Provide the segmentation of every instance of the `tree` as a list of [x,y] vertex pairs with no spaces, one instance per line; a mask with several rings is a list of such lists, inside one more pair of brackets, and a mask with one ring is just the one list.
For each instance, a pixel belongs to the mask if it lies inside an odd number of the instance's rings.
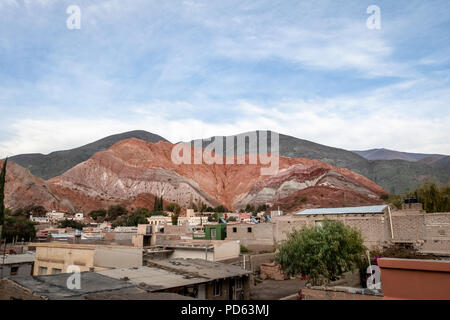
[[112,221],[117,219],[117,218],[128,214],[128,212],[123,206],[117,205],[110,205],[108,209],[106,221]]
[[139,216],[146,217],[150,217],[150,212],[147,208],[139,207],[137,208],[135,209],[137,210],[134,210],[133,214]]
[[88,214],[93,220],[97,221],[102,222],[107,215],[107,211],[104,209],[100,209],[92,211]]
[[256,211],[259,212],[266,211],[268,208],[269,207],[265,204],[263,204],[259,206],[258,207]]
[[217,206],[214,210],[214,211],[218,213],[223,213],[228,212],[228,209],[222,205]]
[[323,281],[328,282],[337,280],[343,273],[353,270],[358,266],[363,256],[365,250],[361,233],[357,230],[344,225],[341,221],[324,220],[321,225],[313,227],[305,227],[300,230],[296,230],[288,235],[287,240],[282,244],[276,257],[276,261],[281,264],[283,271],[288,275],[292,276],[301,275],[308,276],[313,285],[321,284]]
[[128,217],[127,224],[127,226],[136,226],[139,224],[150,224],[145,216],[134,213]]
[[172,226],[173,225],[178,225],[178,220],[179,214],[175,214],[175,212],[171,217]]
[[2,229],[4,224],[5,216],[4,194],[5,187],[6,173],[7,158],[6,158],[3,163],[2,172],[1,170],[0,177],[0,238],[2,234]]
[[247,205],[245,209],[245,212],[248,213],[252,213],[256,210],[255,209],[254,205],[248,204]]
[[4,222],[4,227],[2,237],[7,239],[7,241],[11,241],[17,237],[19,239],[29,240],[29,239],[33,240],[35,238],[36,232],[34,225],[35,224],[25,217],[18,217],[6,216]]
[[164,210],[163,205],[163,200],[162,196],[160,197],[155,197],[153,209],[152,211],[155,212],[160,212]]
[[422,187],[417,189],[408,195],[418,199],[418,201],[422,203],[423,207],[426,212],[446,212],[450,211],[450,186],[446,186],[441,188],[433,182],[426,182]]
[[85,225],[79,222],[72,220],[66,219],[61,221],[60,221],[58,226],[60,227],[58,228],[71,228],[75,229],[82,230]]

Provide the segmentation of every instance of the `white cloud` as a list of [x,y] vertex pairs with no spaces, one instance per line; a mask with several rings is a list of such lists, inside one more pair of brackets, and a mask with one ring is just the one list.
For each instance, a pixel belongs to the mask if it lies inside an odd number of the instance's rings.
[[[436,117],[425,118],[420,112],[408,112],[412,105],[420,105],[424,112],[429,112],[442,102],[438,99],[433,100],[433,96],[437,92],[430,92],[429,97],[420,98],[421,94],[403,99],[394,99],[398,90],[410,88],[411,83],[402,85],[396,85],[358,97],[348,97],[344,96],[325,99],[321,98],[303,100],[281,101],[268,106],[249,101],[236,101],[230,111],[230,121],[218,119],[213,122],[192,117],[192,111],[199,108],[190,102],[175,102],[159,101],[130,108],[136,116],[127,120],[71,118],[65,119],[25,119],[14,122],[11,126],[12,131],[18,133],[9,140],[0,142],[0,157],[13,154],[37,152],[46,153],[53,151],[77,147],[94,141],[109,135],[132,130],[142,129],[162,136],[174,143],[183,141],[220,135],[230,135],[255,130],[270,130],[327,145],[351,150],[383,147],[401,151],[450,154],[449,128],[450,116],[448,112]],[[180,118],[180,113],[186,114]]]

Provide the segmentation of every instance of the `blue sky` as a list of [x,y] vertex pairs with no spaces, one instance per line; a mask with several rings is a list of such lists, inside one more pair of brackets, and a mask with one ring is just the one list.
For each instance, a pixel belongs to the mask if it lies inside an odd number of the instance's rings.
[[[69,0],[0,0],[0,156],[37,152],[45,153],[79,146],[111,134],[140,128],[161,135],[174,142],[218,135],[229,135],[257,129],[269,129],[327,145],[349,149],[365,149],[382,147],[404,151],[450,154],[450,12],[447,1],[381,1],[377,0],[339,1],[233,1]],[[81,10],[81,30],[71,30],[66,27],[68,5],[78,5]],[[381,10],[381,30],[367,29],[367,6],[377,4]]]

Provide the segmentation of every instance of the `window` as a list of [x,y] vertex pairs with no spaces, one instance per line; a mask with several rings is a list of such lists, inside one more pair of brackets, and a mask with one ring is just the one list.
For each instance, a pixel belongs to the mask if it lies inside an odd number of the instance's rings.
[[252,232],[252,228],[250,227],[248,227],[248,233],[251,233]]
[[237,278],[236,280],[235,278],[235,289],[238,290],[242,290],[242,280],[241,278]]
[[62,271],[62,269],[57,268],[53,268],[52,272],[53,271],[52,275],[53,274],[60,274]]
[[47,267],[39,267],[38,271],[38,275],[46,275],[47,273]]
[[234,226],[232,230],[234,234],[235,233],[237,232],[237,228],[235,227]]
[[19,266],[12,266],[10,270],[10,275],[17,275],[17,271],[18,273]]
[[222,286],[221,280],[218,280],[214,281],[214,296],[221,296]]
[[210,235],[211,239],[216,239],[216,229],[210,229]]

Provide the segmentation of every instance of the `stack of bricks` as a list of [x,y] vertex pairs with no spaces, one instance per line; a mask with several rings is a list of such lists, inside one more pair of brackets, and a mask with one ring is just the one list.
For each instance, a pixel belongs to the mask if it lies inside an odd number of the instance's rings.
[[285,280],[289,278],[282,272],[280,264],[267,263],[262,263],[260,269],[260,275],[263,280],[265,279],[280,280]]

